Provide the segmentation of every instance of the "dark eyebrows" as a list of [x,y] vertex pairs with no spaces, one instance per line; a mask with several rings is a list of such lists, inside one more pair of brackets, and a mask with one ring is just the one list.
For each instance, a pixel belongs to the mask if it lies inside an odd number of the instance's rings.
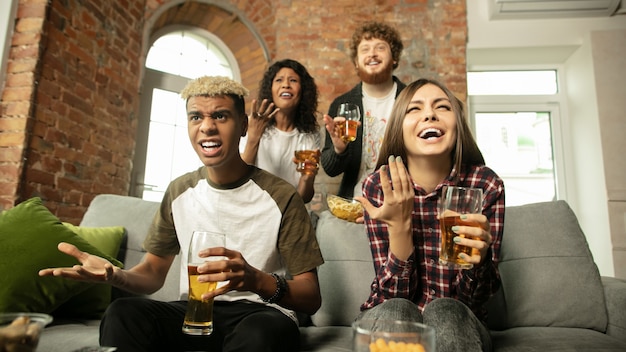
[[[218,115],[225,116],[231,116],[232,114],[231,110],[224,108],[225,109],[220,109],[212,111],[210,114],[207,114],[212,118]],[[187,116],[205,115],[201,112],[196,110],[192,110],[187,112]]]

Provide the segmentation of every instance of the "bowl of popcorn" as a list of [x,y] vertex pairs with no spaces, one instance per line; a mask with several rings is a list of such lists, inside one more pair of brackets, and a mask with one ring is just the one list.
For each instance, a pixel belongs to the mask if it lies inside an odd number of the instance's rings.
[[363,208],[361,204],[357,200],[344,198],[336,195],[328,194],[326,198],[328,207],[331,213],[338,218],[342,219],[347,221],[356,222],[356,219],[363,216]]
[[354,351],[359,352],[431,352],[435,351],[435,333],[433,328],[423,324],[415,322],[396,320],[374,319],[360,319],[353,323],[354,338],[353,343]]

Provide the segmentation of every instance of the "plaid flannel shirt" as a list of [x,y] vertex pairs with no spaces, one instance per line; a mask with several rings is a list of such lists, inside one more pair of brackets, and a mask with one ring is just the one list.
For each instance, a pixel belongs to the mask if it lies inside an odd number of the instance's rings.
[[[500,288],[500,279],[497,267],[503,230],[505,206],[504,187],[503,182],[494,171],[485,166],[475,166],[463,171],[459,176],[456,186],[483,188],[484,201],[482,213],[488,218],[493,238],[493,242],[486,258],[481,264],[467,270],[455,269],[439,263],[440,226],[437,216],[437,205],[442,186],[451,185],[455,171],[431,193],[426,194],[422,188],[414,183],[415,197],[412,219],[413,241],[415,245],[413,254],[406,261],[400,260],[389,251],[389,241],[387,224],[370,219],[366,212],[365,219],[376,275],[371,285],[370,298],[361,306],[362,310],[371,308],[390,298],[406,298],[417,304],[421,312],[431,300],[442,297],[455,298],[467,305],[481,321],[486,321],[486,310],[483,304]],[[363,195],[374,205],[378,207],[382,205],[384,197],[380,183],[379,170],[369,175],[363,184]]]

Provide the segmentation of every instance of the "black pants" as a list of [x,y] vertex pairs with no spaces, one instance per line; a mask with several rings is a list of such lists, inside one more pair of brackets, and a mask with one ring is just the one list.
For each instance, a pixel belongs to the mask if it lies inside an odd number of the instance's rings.
[[122,298],[114,301],[107,310],[100,326],[100,345],[105,346],[115,346],[119,352],[154,351],[297,351],[299,347],[299,330],[297,324],[287,316],[273,307],[247,301],[231,302],[214,301],[214,330],[210,336],[194,336],[183,334],[181,329],[186,309],[187,301],[161,302],[143,298]]

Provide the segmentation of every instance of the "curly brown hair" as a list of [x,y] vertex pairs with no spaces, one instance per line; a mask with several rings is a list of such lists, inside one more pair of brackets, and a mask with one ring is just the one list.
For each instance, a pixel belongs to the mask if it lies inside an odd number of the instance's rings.
[[[301,132],[316,132],[319,126],[316,117],[319,93],[314,79],[303,65],[297,61],[289,59],[285,59],[274,63],[266,70],[259,84],[260,88],[258,96],[259,100],[266,99],[273,101],[272,93],[271,89],[273,80],[280,69],[285,68],[290,68],[300,77],[301,83],[301,98],[297,108],[297,112],[295,116],[294,123],[297,129]],[[268,124],[273,125],[277,122],[273,118]]]
[[398,66],[401,54],[403,50],[403,44],[397,30],[389,25],[379,22],[375,22],[367,22],[356,29],[352,36],[350,47],[350,55],[353,62],[355,62],[357,57],[357,50],[358,46],[363,39],[367,39],[368,40],[374,38],[383,40],[390,45],[393,60],[394,62],[393,67],[395,70]]

